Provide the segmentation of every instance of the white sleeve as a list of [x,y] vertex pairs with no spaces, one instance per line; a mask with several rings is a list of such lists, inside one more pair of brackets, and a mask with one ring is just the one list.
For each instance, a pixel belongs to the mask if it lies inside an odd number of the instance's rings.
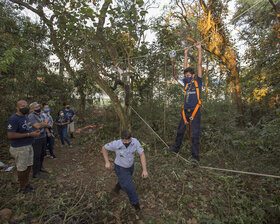
[[144,152],[144,150],[141,146],[140,142],[139,142],[137,139],[136,144],[137,149],[136,149],[139,155],[143,152]]
[[111,151],[116,151],[117,147],[117,141],[115,141],[117,140],[113,141],[109,143],[105,144],[105,146],[104,146],[106,150]]

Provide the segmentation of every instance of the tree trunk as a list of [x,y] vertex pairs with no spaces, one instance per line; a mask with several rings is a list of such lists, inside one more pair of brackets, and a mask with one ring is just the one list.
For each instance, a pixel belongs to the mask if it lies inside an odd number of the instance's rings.
[[80,108],[81,114],[85,114],[86,100],[86,96],[83,91],[81,91],[79,92],[80,98]]
[[206,68],[205,73],[206,74],[202,77],[205,77],[205,100],[207,103],[208,97],[208,90],[209,76],[209,61],[207,56]]
[[[126,117],[125,112],[121,106],[121,104],[117,96],[113,91],[104,81],[99,75],[94,73],[94,71],[88,70],[88,74],[90,74],[90,71],[94,78],[94,79],[98,85],[102,88],[109,97],[112,103],[112,105],[120,120],[120,126],[121,130],[128,129],[129,127],[128,117]],[[92,68],[91,68],[92,70],[94,69]]]

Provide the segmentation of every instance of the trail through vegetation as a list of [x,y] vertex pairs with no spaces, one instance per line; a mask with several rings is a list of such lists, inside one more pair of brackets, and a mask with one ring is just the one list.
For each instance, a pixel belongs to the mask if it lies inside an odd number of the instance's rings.
[[[134,209],[129,205],[127,195],[123,191],[119,196],[115,195],[112,190],[117,180],[113,170],[105,170],[101,149],[103,142],[109,141],[109,136],[105,137],[108,130],[105,126],[105,129],[93,134],[76,135],[73,148],[61,147],[58,139],[56,139],[55,153],[58,159],[45,158],[44,166],[50,173],[44,175],[44,179],[32,179],[31,184],[36,187],[36,194],[24,195],[17,192],[18,188],[15,171],[1,173],[1,199],[0,209],[7,208],[12,209],[12,216],[9,223],[143,223],[186,223],[190,224],[201,223],[276,223],[280,220],[279,213],[279,189],[280,181],[275,179],[241,175],[235,175],[192,167],[172,154],[166,152],[160,145],[155,149],[144,145],[145,138],[142,142],[146,151],[149,177],[146,181],[141,178],[141,167],[140,160],[136,158],[134,178],[143,213],[141,217],[136,216]],[[254,154],[254,158],[247,158],[253,156],[240,150],[233,152],[225,150],[221,151],[212,149],[201,153],[202,165],[221,166],[231,168],[252,170],[262,172],[258,167],[258,154]],[[185,149],[180,154],[187,158],[191,152]],[[276,167],[280,164],[271,158],[270,163]],[[147,128],[145,134],[151,134]],[[275,171],[267,169],[266,173]],[[8,163],[13,164],[12,159]]]
[[[15,165],[10,155],[6,125],[9,117],[15,113],[15,104],[19,100],[49,104],[54,119],[64,103],[69,103],[77,115],[76,128],[94,124],[103,124],[104,128],[95,133],[76,135],[73,148],[61,148],[57,138],[55,148],[56,160],[45,158],[45,166],[50,172],[43,180],[30,180],[36,188],[36,194],[27,195],[19,194],[15,168],[10,172],[0,171],[0,223],[123,223],[165,223],[210,224],[229,223],[280,224],[280,183],[277,179],[221,172],[191,167],[182,160],[165,150],[165,146],[130,108],[133,108],[170,147],[174,143],[183,103],[183,90],[174,79],[173,74],[182,75],[185,48],[189,46],[188,62],[192,68],[198,68],[196,43],[201,41],[203,80],[201,98],[201,139],[200,149],[201,165],[229,169],[268,174],[280,176],[280,50],[279,27],[280,3],[274,0],[218,0],[172,0],[164,7],[160,7],[158,16],[151,15],[152,9],[164,1],[152,0],[100,0],[92,1],[58,0],[54,1],[40,0],[0,0],[0,128],[0,161],[9,166]],[[146,152],[149,176],[147,180],[142,180],[140,161],[136,159],[134,178],[144,217],[137,217],[123,191],[118,197],[111,192],[116,182],[114,171],[105,170],[100,150],[105,143],[118,138],[122,129],[130,129],[134,137],[138,138]],[[185,136],[180,152],[185,159],[190,158],[190,143]],[[171,61],[169,54],[171,50],[176,51],[176,57]],[[1,211],[7,215],[4,220]]]

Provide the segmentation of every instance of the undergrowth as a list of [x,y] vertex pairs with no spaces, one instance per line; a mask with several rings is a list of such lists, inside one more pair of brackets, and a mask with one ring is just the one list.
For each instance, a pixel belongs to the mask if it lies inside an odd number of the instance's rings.
[[[232,223],[252,223],[256,224],[267,223],[271,224],[280,222],[280,179],[232,174],[191,167],[183,160],[165,151],[165,146],[137,117],[133,115],[133,136],[139,139],[143,145],[146,153],[149,175],[148,180],[142,180],[140,159],[136,157],[134,178],[141,205],[143,209],[142,221],[135,215],[124,192],[120,198],[113,200],[110,191],[106,190],[112,186],[112,176],[99,175],[85,182],[76,177],[77,181],[66,184],[68,176],[58,180],[58,176],[65,170],[55,170],[50,177],[37,183],[36,195],[23,195],[17,192],[16,172],[8,173],[1,172],[0,203],[0,209],[7,208],[12,209],[13,215],[10,223],[146,223],[185,223],[190,224],[203,223],[207,224]],[[267,115],[255,123],[248,120],[244,127],[239,127],[231,105],[221,103],[217,105],[210,104],[202,110],[201,165],[280,175],[279,168],[279,142],[276,137],[280,135],[279,124],[279,115]],[[103,116],[89,116],[80,126],[97,123],[104,123],[104,128],[93,134],[78,136],[75,141],[75,147],[82,156],[94,158],[97,163],[103,160],[99,149],[107,142],[118,138],[118,122],[109,106]],[[155,114],[149,105],[139,108],[139,113],[143,114],[152,127],[169,145],[173,143],[180,111],[175,111],[169,108],[167,117],[171,122],[166,125],[166,131],[162,130],[162,113]],[[179,153],[186,158],[190,157],[189,144],[186,137]],[[1,153],[1,160],[11,164],[13,160],[5,153]],[[155,111],[162,111],[159,104]],[[160,118],[153,118],[160,114]]]

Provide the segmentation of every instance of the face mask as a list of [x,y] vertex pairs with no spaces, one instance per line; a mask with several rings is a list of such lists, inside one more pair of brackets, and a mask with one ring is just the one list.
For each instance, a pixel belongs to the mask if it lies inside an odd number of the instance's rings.
[[34,110],[34,112],[39,113],[41,112],[41,107],[40,109]]
[[127,143],[123,143],[126,147],[127,148],[129,146],[131,142]]
[[185,77],[184,80],[186,83],[190,83],[193,78],[191,77]]
[[69,106],[67,107],[66,108],[66,109],[70,109],[70,106]]
[[60,113],[60,116],[63,117],[64,115],[64,113]]
[[46,112],[50,112],[50,108],[46,108],[45,111]]
[[27,107],[23,107],[25,108],[20,108],[19,110],[21,113],[25,115],[29,113],[29,108]]

